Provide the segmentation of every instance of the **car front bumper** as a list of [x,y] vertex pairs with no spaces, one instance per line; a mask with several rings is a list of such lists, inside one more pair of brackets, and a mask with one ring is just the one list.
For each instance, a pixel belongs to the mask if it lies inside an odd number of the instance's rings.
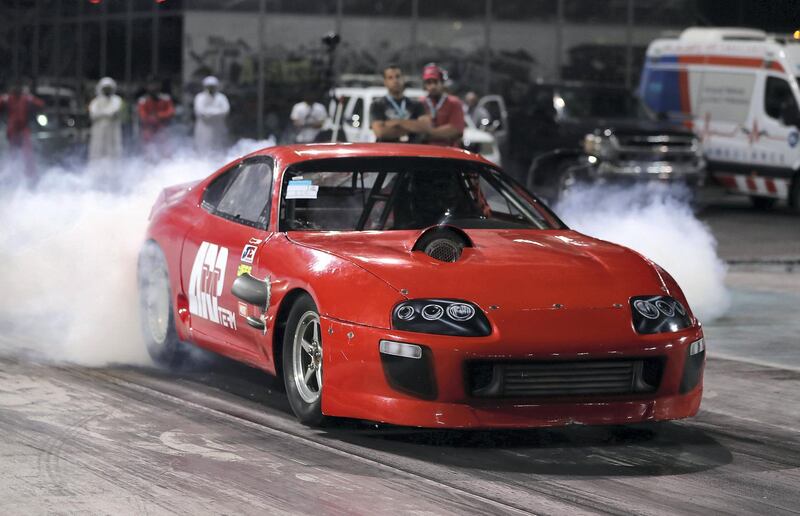
[[[525,428],[560,426],[572,424],[593,425],[627,424],[685,418],[696,414],[700,406],[705,353],[689,357],[689,345],[702,337],[701,328],[694,327],[676,333],[642,336],[626,331],[597,331],[595,324],[578,325],[581,314],[536,314],[536,319],[555,319],[555,327],[572,329],[561,337],[556,330],[542,331],[534,343],[526,330],[495,332],[488,337],[476,338],[451,337],[378,329],[322,318],[324,357],[322,411],[328,415],[367,420],[399,425],[434,428]],[[470,392],[466,365],[477,360],[557,363],[561,362],[657,359],[664,365],[656,390],[641,393],[510,397],[479,397]],[[434,388],[413,392],[400,386],[387,367],[387,359],[379,352],[379,342],[384,339],[424,346],[427,365],[421,369],[422,384],[429,382]],[[607,328],[610,321],[621,316],[610,311],[592,321]],[[534,319],[527,327],[539,327]]]

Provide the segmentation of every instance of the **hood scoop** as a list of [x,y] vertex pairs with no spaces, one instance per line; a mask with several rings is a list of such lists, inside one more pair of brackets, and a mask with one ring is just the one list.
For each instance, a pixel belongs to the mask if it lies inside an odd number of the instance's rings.
[[459,260],[465,247],[474,247],[474,244],[466,233],[460,229],[452,226],[434,226],[423,231],[416,241],[412,249],[414,251],[420,251],[432,258],[444,262],[455,262]]

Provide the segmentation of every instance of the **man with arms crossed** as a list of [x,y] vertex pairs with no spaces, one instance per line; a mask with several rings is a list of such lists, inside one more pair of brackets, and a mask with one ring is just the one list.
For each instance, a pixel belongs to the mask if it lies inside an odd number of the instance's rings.
[[428,143],[436,145],[451,146],[461,146],[462,135],[465,127],[464,110],[461,102],[456,96],[447,94],[444,90],[444,71],[434,63],[430,63],[423,68],[423,84],[428,96],[423,99],[426,111],[432,122],[433,127],[428,133]]
[[425,114],[424,108],[420,102],[404,96],[405,80],[400,69],[397,65],[388,65],[383,72],[384,84],[389,92],[385,97],[375,99],[370,106],[371,129],[375,134],[378,142],[400,142],[419,143],[431,129],[431,118]]

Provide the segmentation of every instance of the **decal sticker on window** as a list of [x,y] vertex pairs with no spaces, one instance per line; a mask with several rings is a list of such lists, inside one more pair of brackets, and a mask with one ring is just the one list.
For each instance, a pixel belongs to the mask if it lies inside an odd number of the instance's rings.
[[316,199],[319,187],[318,185],[314,185],[311,180],[303,180],[293,179],[288,183],[286,193],[286,199]]
[[202,242],[195,258],[190,277],[188,293],[190,313],[194,315],[232,329],[236,330],[236,322],[235,313],[219,305],[219,297],[222,293],[228,256],[228,249],[208,242]]
[[241,256],[241,261],[252,265],[256,250],[256,246],[252,245],[246,245],[243,250]]
[[237,269],[237,277],[242,275],[251,273],[252,269],[252,266],[244,264],[239,264],[238,268]]

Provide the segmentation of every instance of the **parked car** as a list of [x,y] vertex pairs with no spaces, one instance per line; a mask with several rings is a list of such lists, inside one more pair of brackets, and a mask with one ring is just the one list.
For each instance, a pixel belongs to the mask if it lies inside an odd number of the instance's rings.
[[[337,99],[341,99],[340,131],[344,133],[340,140],[351,142],[374,142],[376,138],[370,127],[370,107],[373,100],[385,96],[387,92],[386,88],[381,86],[372,87],[345,87],[335,89],[335,95]],[[463,134],[464,147],[468,150],[479,154],[496,164],[501,165],[501,154],[495,137],[490,132],[478,129],[472,120],[466,117],[466,128]],[[335,127],[337,105],[337,101],[331,101],[329,108],[330,119],[325,129],[331,130]],[[423,98],[426,94],[423,89],[407,88],[404,93],[409,98]]]
[[571,231],[541,202],[486,159],[459,149],[429,145],[345,143],[271,147],[238,159],[199,182],[166,188],[154,204],[138,267],[143,335],[152,358],[161,365],[176,366],[185,358],[188,341],[282,377],[291,407],[300,422],[314,426],[333,416],[431,428],[516,428],[578,424],[623,424],[684,418],[694,415],[700,406],[705,352],[703,332],[677,283],[665,270],[631,250]]
[[57,160],[63,157],[82,153],[88,142],[90,124],[86,107],[81,105],[74,90],[70,88],[44,85],[36,86],[35,94],[45,102],[45,108],[35,114],[31,129],[32,139],[39,154],[53,160]]
[[[528,130],[516,135],[517,147],[526,146],[530,153],[530,167],[525,181],[528,188],[552,201],[557,201],[578,183],[627,183],[644,181],[677,182],[695,188],[703,184],[705,177],[705,162],[700,141],[693,132],[677,123],[659,119],[642,104],[631,92],[621,87],[576,83],[536,84],[529,93],[533,108],[525,120]],[[511,131],[522,131],[519,127],[513,126]]]
[[[29,124],[33,148],[40,157],[49,162],[60,162],[64,158],[79,156],[84,152],[89,136],[89,122],[88,113],[80,106],[75,93],[71,88],[40,85],[35,88],[35,95],[44,101],[44,108],[33,112]],[[0,152],[8,147],[4,137],[0,141]],[[5,134],[5,124],[0,122],[0,131]]]
[[639,93],[649,107],[668,116],[688,121],[702,137],[710,173],[731,192],[748,195],[756,208],[769,208],[777,201],[787,201],[796,211],[800,211],[800,90],[796,75],[800,69],[800,41],[787,36],[770,36],[759,30],[743,28],[715,28],[696,27],[687,29],[677,38],[656,40],[649,45]]

